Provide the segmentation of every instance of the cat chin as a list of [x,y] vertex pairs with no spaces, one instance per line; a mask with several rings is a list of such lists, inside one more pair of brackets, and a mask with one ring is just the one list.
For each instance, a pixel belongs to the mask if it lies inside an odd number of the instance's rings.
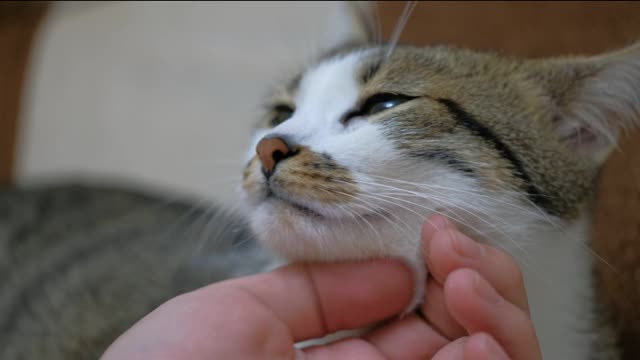
[[[253,210],[251,226],[259,241],[268,249],[289,262],[299,261],[332,262],[388,258],[399,259],[411,268],[414,279],[414,296],[401,316],[411,313],[424,299],[427,272],[422,256],[419,233],[399,233],[397,229],[385,223],[383,219],[369,219],[369,225],[363,224],[351,219],[336,219],[313,216],[287,208],[285,209],[276,204],[262,204]],[[420,228],[420,220],[416,220],[415,228]]]
[[[262,244],[280,256],[292,261],[342,261],[392,257],[413,260],[419,252],[420,241],[419,233],[399,233],[397,229],[385,223],[384,219],[380,218],[370,217],[364,222],[360,219],[349,218],[337,219],[310,215],[279,203],[263,203],[253,209],[251,217],[251,225],[252,229]],[[420,229],[420,224],[416,223],[414,227]]]

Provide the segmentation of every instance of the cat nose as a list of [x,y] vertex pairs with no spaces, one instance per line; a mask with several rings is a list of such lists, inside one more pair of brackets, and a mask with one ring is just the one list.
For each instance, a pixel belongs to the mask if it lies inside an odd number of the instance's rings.
[[256,151],[262,165],[263,172],[267,178],[271,176],[277,164],[281,161],[292,156],[296,153],[290,144],[281,137],[265,137],[257,143]]

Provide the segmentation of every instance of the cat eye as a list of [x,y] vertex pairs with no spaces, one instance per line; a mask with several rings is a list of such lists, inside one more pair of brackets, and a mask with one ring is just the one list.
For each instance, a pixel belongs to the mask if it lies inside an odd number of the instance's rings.
[[410,100],[414,99],[414,97],[404,95],[388,93],[380,93],[374,95],[370,97],[365,101],[361,107],[360,112],[361,115],[371,115],[382,112],[397,106]]
[[287,120],[293,115],[294,109],[288,105],[282,104],[274,106],[272,111],[274,114],[269,123],[273,127],[277,126]]
[[342,118],[341,123],[345,124],[354,117],[373,115],[387,110],[406,102],[416,98],[411,96],[389,93],[378,93],[366,99],[358,111],[356,110],[348,113]]

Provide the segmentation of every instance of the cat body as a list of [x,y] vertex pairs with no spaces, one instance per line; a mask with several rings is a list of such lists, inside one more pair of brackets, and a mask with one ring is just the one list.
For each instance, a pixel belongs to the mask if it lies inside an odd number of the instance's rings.
[[174,198],[163,193],[130,185],[104,185],[104,181],[76,181],[0,189],[0,360],[95,360],[121,334],[156,307],[173,297],[213,282],[262,271],[270,267],[274,259],[257,246],[243,219],[214,205],[207,206],[188,197]]

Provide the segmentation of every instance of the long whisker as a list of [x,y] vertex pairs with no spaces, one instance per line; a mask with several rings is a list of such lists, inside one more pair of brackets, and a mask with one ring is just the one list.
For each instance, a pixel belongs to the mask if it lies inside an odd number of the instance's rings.
[[413,11],[418,1],[408,1],[405,5],[404,9],[396,24],[395,28],[390,39],[387,52],[385,56],[385,61],[388,61],[395,49],[402,33],[407,23],[409,18]]
[[[380,233],[376,230],[374,226],[362,216],[359,214],[353,211],[353,215],[357,216],[360,219],[366,224],[367,224],[372,231],[377,235],[377,238],[381,239],[381,237]],[[364,207],[367,212],[369,211],[373,211],[373,210],[367,207],[362,205],[354,204],[355,206]],[[325,189],[319,189],[321,190],[332,195],[336,195],[334,193],[329,191]],[[349,195],[347,194],[342,194],[345,195]]]
[[[467,191],[450,187],[433,184],[428,185],[416,183],[381,176],[371,175],[369,176],[381,178],[385,180],[394,181],[411,185],[433,191],[433,188],[440,188],[452,191],[471,195],[474,197],[481,197],[499,203],[513,207],[526,213],[540,218],[552,226],[558,231],[565,233],[566,230],[556,222],[551,219],[545,212],[529,199],[524,196],[518,196],[528,202],[537,211],[535,212],[500,199],[481,194],[471,191]],[[579,242],[579,245],[589,253],[615,271],[619,271],[615,267],[608,262],[596,252],[587,244]],[[456,206],[446,201],[445,203],[451,206]],[[521,194],[516,192],[503,192],[506,193]],[[524,251],[524,247],[518,246],[520,248]]]
[[374,7],[371,9],[372,13],[373,20],[375,23],[375,34],[374,38],[375,44],[379,45],[383,42],[382,35],[382,31],[380,18],[378,2],[373,2],[371,6]]
[[[541,278],[543,277],[533,268],[531,263],[527,259],[528,254],[525,249],[521,249],[526,257],[521,258],[522,265],[532,270],[531,271],[538,277]],[[506,251],[509,251],[504,245],[499,242],[494,241],[488,236],[484,235],[484,233],[479,230],[471,225],[467,223],[466,225],[482,236],[483,236],[500,248]],[[388,201],[377,197],[378,194],[374,195],[368,195],[368,196],[378,200],[387,202],[391,204],[411,211],[405,207],[398,204],[392,201]],[[513,241],[517,246],[520,245],[508,236],[509,235],[504,234],[503,235]],[[460,219],[455,219],[464,225],[466,223]],[[417,206],[425,208],[425,207],[418,204],[412,203]],[[422,217],[423,220],[427,218]],[[400,198],[395,200],[401,200]]]
[[[503,232],[499,229],[493,224],[484,219],[478,215],[468,210],[446,201],[441,200],[440,203],[450,206],[455,206],[455,207],[484,222],[488,225],[495,229],[515,243],[513,244],[519,244],[515,240],[511,239],[507,234]],[[395,190],[402,191],[407,193],[428,200],[435,201],[439,198],[432,195],[426,196],[426,194],[422,193],[415,192],[408,190],[387,185],[377,184],[379,186],[386,188],[391,188]],[[418,203],[413,205],[420,206]],[[445,214],[439,213],[443,215]]]
[[[406,200],[395,197],[383,195],[379,193],[374,194],[376,195],[368,195],[369,197],[376,198],[379,200],[390,203],[396,206],[404,207],[392,201],[386,200],[378,197],[383,197],[393,199],[397,201],[401,201],[430,211],[431,212],[440,214],[444,216],[452,217],[443,213],[432,208]],[[490,236],[484,232],[475,227],[461,218],[457,216],[453,219],[461,224],[466,226],[471,229],[475,232],[491,241],[492,240]],[[506,250],[501,243],[495,243],[500,247]],[[421,216],[421,220],[428,220],[428,218]]]
[[[369,176],[414,186],[420,188],[437,192],[433,189],[442,189],[448,191],[449,193],[453,192],[471,195],[476,199],[485,199],[491,202],[496,202],[517,209],[541,219],[555,227],[556,229],[560,229],[560,226],[554,221],[542,210],[535,206],[536,213],[529,209],[504,200],[477,192],[434,184],[421,184],[397,179],[374,175],[369,175]],[[498,192],[492,191],[492,193],[496,193],[501,195],[506,194],[512,194],[520,198],[524,198],[527,200],[521,193],[513,191],[500,191]],[[445,196],[448,194],[440,193]]]
[[414,214],[420,218],[421,220],[425,220],[431,224],[435,227],[435,225],[423,214],[421,214],[414,210],[399,204],[392,202],[393,201],[383,199],[376,196],[377,195],[367,194],[363,193],[362,196],[366,196],[380,201],[386,202],[401,208],[410,212]]
[[[516,241],[510,236],[497,226],[478,215],[462,207],[456,206],[447,202],[440,201],[440,203],[450,206],[454,206],[459,209],[478,219],[495,230],[514,244],[518,250],[522,252],[525,257],[529,257],[528,253],[520,243]],[[434,196],[428,197],[425,196],[426,194],[414,192],[404,189],[376,183],[369,183],[372,185],[384,188],[388,188],[408,193],[412,195],[427,199],[435,202]],[[462,223],[490,240],[491,238],[471,225],[463,222]],[[441,213],[420,204],[409,202],[414,205],[437,213]],[[408,201],[395,198],[393,199],[407,202]],[[386,201],[380,198],[377,200]],[[407,207],[402,207],[410,211]],[[502,243],[497,245],[502,247]]]
[[[343,205],[338,204],[334,204],[337,206],[344,212],[351,217],[354,221],[361,229],[364,232],[365,229],[360,222],[358,218],[358,217],[355,216],[353,211],[351,211]],[[342,221],[340,221],[340,223],[344,230],[344,222]]]
[[[452,206],[476,218],[489,226],[495,230],[500,234],[509,240],[515,245],[518,250],[522,251],[525,256],[529,256],[528,252],[524,248],[521,244],[516,241],[506,233],[496,226],[490,222],[478,215],[462,207],[438,201],[434,198],[425,197],[420,194],[410,194],[413,196],[418,196],[434,202],[439,203],[445,205]],[[481,231],[467,222],[458,217],[457,221],[466,226],[477,233],[505,250],[507,250],[501,243],[492,241],[491,237],[486,233]],[[395,198],[396,200],[403,201],[407,202],[416,206],[427,208],[422,205],[401,199]],[[402,195],[407,196],[407,193]],[[436,212],[441,214],[441,212]]]
[[[376,214],[380,216],[387,221],[393,226],[397,229],[405,234],[413,236],[418,236],[414,229],[408,224],[396,215],[392,213],[388,212],[387,213],[395,217],[398,221],[403,223],[406,227],[406,229],[401,228],[403,227],[398,228],[399,225],[394,222],[383,214],[384,210],[380,209],[376,206],[365,200],[353,195],[338,191],[334,191],[336,193],[350,197],[354,199],[359,202],[367,204],[371,208],[366,208],[371,212]],[[358,204],[352,203],[354,205]],[[409,231],[409,234],[406,232]]]
[[[362,228],[362,224],[357,219],[364,220],[365,224],[367,223],[360,214],[356,213],[357,212],[350,211],[343,206],[344,205],[336,204],[339,207],[353,218],[360,228],[364,230],[364,228]],[[353,204],[356,206],[364,208],[366,212],[372,211],[371,209],[365,206],[357,204]],[[325,192],[331,195],[335,195],[334,193],[325,189],[318,189]],[[369,224],[369,227],[372,228],[372,224]]]

